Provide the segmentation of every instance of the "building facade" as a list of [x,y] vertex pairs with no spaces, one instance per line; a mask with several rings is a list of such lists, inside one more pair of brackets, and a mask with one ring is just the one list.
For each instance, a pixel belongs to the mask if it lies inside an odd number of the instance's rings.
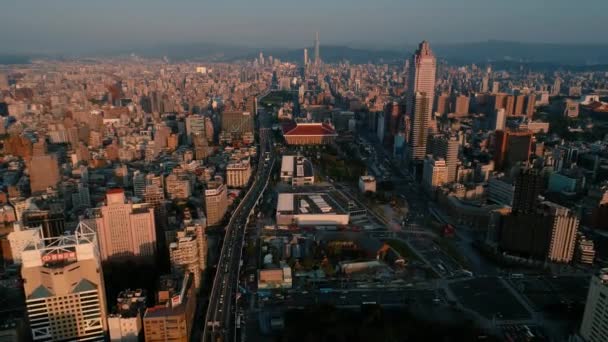
[[222,182],[216,181],[212,181],[207,183],[207,188],[205,191],[205,203],[207,219],[207,224],[210,226],[220,224],[227,210],[227,191],[226,187]]
[[156,255],[156,230],[154,214],[154,210],[151,204],[136,204],[128,203],[123,189],[112,189],[106,193],[106,204],[100,208],[99,215],[83,222],[98,233],[101,256],[102,260],[126,258],[135,258],[142,261],[152,262]]
[[27,311],[34,341],[105,341],[107,331],[105,290],[96,237],[94,233],[79,227],[74,235],[66,235],[45,239],[40,244],[30,244],[22,253],[23,266],[21,272],[24,284]]
[[245,187],[248,183],[252,173],[251,166],[249,157],[239,161],[229,163],[226,168],[226,185],[230,188],[241,188]]
[[169,275],[161,278],[160,286],[157,296],[157,305],[146,310],[143,321],[144,327],[145,342],[189,342],[191,335],[196,306],[196,300],[192,277],[188,272],[185,275]]
[[183,230],[177,232],[175,240],[169,243],[169,253],[171,266],[174,272],[188,272],[193,275],[195,288],[199,289],[201,284],[202,274],[206,267],[207,243],[205,232],[205,226],[200,222],[186,226]]
[[314,175],[312,163],[306,158],[302,156],[291,156],[285,155],[282,157],[280,178],[282,182],[295,186],[306,185],[314,184]]
[[586,304],[580,330],[581,336],[588,342],[601,342],[608,341],[608,269],[604,268],[596,275],[591,278],[590,286],[588,292]]

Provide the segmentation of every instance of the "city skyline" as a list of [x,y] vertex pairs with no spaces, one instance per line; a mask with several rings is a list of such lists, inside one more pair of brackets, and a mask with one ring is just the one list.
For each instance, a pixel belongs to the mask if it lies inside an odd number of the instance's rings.
[[[388,0],[370,4],[358,0],[347,4],[337,1],[330,3],[310,2],[305,6],[269,1],[262,4],[252,4],[238,0],[211,6],[188,0],[166,3],[155,0],[146,2],[144,6],[134,1],[125,3],[113,0],[101,3],[64,0],[47,3],[26,0],[4,5],[0,20],[0,31],[17,33],[0,37],[4,53],[64,52],[87,53],[130,47],[148,47],[171,43],[209,43],[239,46],[279,47],[292,48],[308,46],[312,42],[314,33],[320,31],[324,44],[344,44],[349,46],[371,48],[397,48],[426,39],[439,44],[475,42],[493,40],[544,43],[608,44],[608,39],[602,35],[602,9],[608,9],[608,5],[601,1],[591,1],[597,11],[584,11],[567,0],[554,1],[550,12],[540,3],[528,3],[522,0],[488,3],[484,1],[474,0],[456,5],[446,0],[393,2]],[[566,19],[571,25],[562,25]],[[37,17],[32,13],[45,13]]]

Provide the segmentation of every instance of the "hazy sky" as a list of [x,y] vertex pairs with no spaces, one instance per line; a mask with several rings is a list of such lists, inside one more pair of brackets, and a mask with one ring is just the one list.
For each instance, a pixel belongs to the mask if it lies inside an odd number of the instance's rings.
[[314,32],[320,30],[322,43],[364,47],[397,47],[427,39],[434,43],[468,42],[494,39],[533,42],[608,43],[607,25],[608,0],[330,0],[89,0],[4,0],[0,5],[0,54],[18,51],[87,51],[171,43],[199,42],[268,47],[299,47],[311,45]]

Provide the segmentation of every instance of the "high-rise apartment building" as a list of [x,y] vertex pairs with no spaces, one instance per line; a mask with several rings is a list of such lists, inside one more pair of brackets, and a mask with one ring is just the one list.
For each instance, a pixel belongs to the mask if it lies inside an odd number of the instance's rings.
[[513,212],[532,212],[536,210],[536,206],[538,203],[538,197],[542,192],[544,188],[544,178],[536,169],[526,169],[524,170],[520,170],[520,173],[516,176],[513,200]]
[[531,131],[527,130],[514,130],[508,129],[506,130],[496,131],[495,138],[494,158],[496,170],[506,170],[520,163],[527,165],[532,151],[532,147],[533,135]]
[[548,215],[552,218],[551,237],[547,259],[553,262],[560,263],[570,263],[573,259],[575,249],[577,240],[577,235],[579,224],[579,219],[567,208],[548,201],[545,201],[540,204],[540,209],[543,210],[545,215]]
[[225,186],[222,181],[216,181],[208,182],[207,187],[205,191],[205,203],[207,219],[207,224],[211,226],[219,224],[222,220],[226,212],[227,208],[227,190]]
[[608,269],[605,268],[600,270],[598,274],[593,276],[591,280],[580,330],[581,336],[588,342],[603,342],[608,341]]
[[490,120],[490,125],[489,129],[491,130],[498,131],[504,131],[506,127],[506,115],[505,110],[504,108],[500,108],[498,109],[494,109],[492,112]]
[[207,243],[205,232],[205,223],[201,221],[199,222],[194,221],[189,224],[182,230],[177,232],[176,236],[174,241],[170,242],[169,247],[169,252],[171,267],[174,273],[190,272],[193,276],[195,289],[199,289],[201,284],[202,274],[206,267]]
[[544,261],[549,261],[557,263],[569,263],[573,260],[579,223],[578,219],[569,209],[548,201],[544,201],[534,205],[533,210],[525,211],[515,211],[504,217],[503,223],[500,234],[500,246],[503,251],[524,257]]
[[445,93],[442,93],[436,97],[435,112],[441,115],[448,114],[450,111],[450,98],[449,94]]
[[456,181],[458,164],[459,158],[458,159],[459,151],[459,142],[456,136],[437,136],[433,138],[431,153],[432,153],[434,157],[444,159],[447,167],[447,182],[451,183]]
[[469,107],[470,101],[469,97],[464,95],[460,95],[456,96],[454,95],[451,99],[451,112],[452,112],[457,116],[464,116],[468,114],[469,112]]
[[199,115],[191,115],[185,118],[185,122],[187,139],[188,143],[192,143],[192,137],[196,134],[201,134],[206,137],[206,117]]
[[447,182],[448,168],[444,159],[440,158],[436,158],[429,156],[424,160],[423,177],[423,184],[429,191],[433,191],[439,187]]
[[123,189],[110,189],[106,195],[106,204],[100,208],[98,217],[86,220],[86,224],[97,231],[102,260],[134,257],[143,261],[153,261],[156,254],[156,231],[153,206],[149,204],[134,204],[127,202]]
[[57,158],[54,154],[46,154],[40,155],[34,154],[29,161],[27,166],[30,179],[30,187],[32,192],[41,192],[46,191],[48,187],[55,188],[60,180],[59,166]]
[[29,322],[34,341],[105,341],[107,331],[105,290],[96,237],[94,233],[79,227],[75,234],[45,239],[40,244],[32,243],[22,253],[22,276]]

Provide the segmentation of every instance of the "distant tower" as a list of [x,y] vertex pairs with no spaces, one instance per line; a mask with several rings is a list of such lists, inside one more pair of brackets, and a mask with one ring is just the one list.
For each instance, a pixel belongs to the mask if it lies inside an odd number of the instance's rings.
[[315,55],[314,58],[315,58],[314,62],[315,66],[318,66],[320,63],[320,49],[319,32],[316,32],[315,43],[314,47],[315,51],[314,50]]
[[407,156],[409,161],[415,161],[422,162],[426,154],[426,147],[428,131],[432,117],[432,111],[434,95],[436,70],[436,59],[427,41],[423,41],[411,58],[410,69],[408,76],[408,85],[406,103],[406,113],[410,118],[412,124],[410,128],[410,137]]
[[308,66],[308,50],[305,48],[304,50],[303,63],[305,67]]
[[260,52],[259,55],[259,61],[260,65],[264,65],[265,64],[264,61],[264,56],[262,52]]

